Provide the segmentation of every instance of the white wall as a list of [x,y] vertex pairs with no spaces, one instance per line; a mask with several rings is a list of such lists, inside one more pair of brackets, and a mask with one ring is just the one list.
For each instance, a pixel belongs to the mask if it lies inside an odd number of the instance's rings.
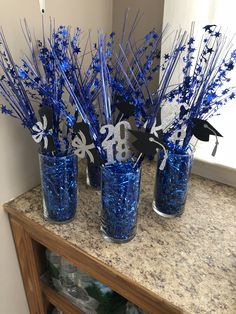
[[[199,36],[202,30],[202,27],[207,24],[215,24],[222,26],[222,30],[230,37],[235,33],[236,25],[235,13],[236,9],[236,2],[232,0],[165,0],[163,23],[163,25],[169,23],[173,29],[180,27],[188,30],[192,21],[196,21],[196,32]],[[225,106],[221,111],[222,115],[212,118],[210,121],[224,137],[220,142],[217,153],[215,157],[210,156],[216,139],[213,136],[210,142],[198,142],[197,149],[195,156],[198,159],[224,168],[226,178],[230,173],[230,168],[236,185],[236,151],[235,147],[236,121],[236,100],[235,100]],[[236,68],[232,77],[231,85],[236,87]],[[227,181],[228,178],[223,179],[224,182],[232,182],[232,180]],[[236,38],[234,44],[236,49]]]
[[[33,187],[39,183],[39,178],[37,152],[37,148],[27,131],[18,124],[16,120],[0,115],[0,141],[1,145],[0,164],[0,204],[1,204],[11,199]],[[0,205],[0,236],[1,241],[0,266],[0,314],[28,314],[28,309],[27,302],[25,296],[17,259],[9,225],[7,216]],[[50,16],[55,17],[58,24],[77,26],[88,29],[93,29],[94,37],[98,27],[102,27],[103,31],[111,32],[112,24],[112,0],[72,0],[68,1],[56,0],[46,0],[46,18]],[[20,29],[19,22],[20,18],[26,17],[29,23],[34,27],[36,35],[41,33],[41,17],[37,0],[1,0],[0,25],[2,25],[10,47],[14,55],[18,58],[20,50],[25,48],[25,43]]]

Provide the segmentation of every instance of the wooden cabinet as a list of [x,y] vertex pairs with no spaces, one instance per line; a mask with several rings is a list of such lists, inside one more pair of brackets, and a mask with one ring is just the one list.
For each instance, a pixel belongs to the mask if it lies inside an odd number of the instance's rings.
[[24,216],[24,215],[6,206],[9,217],[18,256],[26,294],[31,314],[42,314],[46,313],[51,303],[52,304],[66,313],[81,313],[77,307],[72,304],[65,298],[49,287],[44,283],[41,282],[40,277],[45,271],[45,248],[55,252],[67,259],[81,270],[89,274],[123,296],[149,313],[161,314],[182,313],[182,311],[163,300],[153,293],[129,279],[129,276],[124,276],[86,253],[58,236],[50,232],[38,224]]

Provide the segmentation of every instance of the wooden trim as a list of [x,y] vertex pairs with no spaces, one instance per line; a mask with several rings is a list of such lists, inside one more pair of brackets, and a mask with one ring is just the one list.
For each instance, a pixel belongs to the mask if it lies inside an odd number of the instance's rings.
[[57,308],[67,314],[82,314],[84,313],[80,311],[79,308],[74,305],[65,297],[59,294],[54,290],[46,285],[45,283],[41,283],[42,289],[42,291],[47,300]]
[[46,309],[44,305],[43,295],[42,297],[39,275],[35,257],[35,253],[33,245],[32,240],[29,235],[24,229],[22,225],[17,221],[14,218],[10,217],[10,222],[14,239],[16,249],[20,266],[22,276],[26,294],[29,308],[31,314],[41,314],[46,313]]
[[158,314],[174,314],[183,313],[183,310],[173,305],[164,299],[135,282],[126,276],[122,275],[111,267],[110,267],[91,256],[82,250],[56,235],[28,218],[23,214],[13,209],[7,205],[3,206],[7,212],[19,221],[25,230],[30,234],[33,239],[37,241],[50,250],[54,251],[60,255],[63,256],[80,269],[108,286],[112,289],[143,309],[149,313]]

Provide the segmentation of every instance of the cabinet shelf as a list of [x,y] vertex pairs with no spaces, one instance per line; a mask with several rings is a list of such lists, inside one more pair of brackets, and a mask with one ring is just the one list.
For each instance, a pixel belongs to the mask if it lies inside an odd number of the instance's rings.
[[72,314],[85,314],[81,311],[74,305],[65,297],[61,295],[51,288],[46,284],[42,282],[41,284],[42,292],[45,297],[49,303],[50,303],[65,313]]

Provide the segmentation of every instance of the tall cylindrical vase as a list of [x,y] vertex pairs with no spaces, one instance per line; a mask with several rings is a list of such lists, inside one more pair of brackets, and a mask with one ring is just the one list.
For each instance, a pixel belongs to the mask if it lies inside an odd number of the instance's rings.
[[87,185],[88,185],[93,188],[100,189],[101,185],[101,166],[99,165],[95,165],[89,162],[87,162],[86,175],[86,181]]
[[163,170],[160,169],[160,165],[165,157],[163,152],[161,149],[157,162],[157,166],[155,186],[153,208],[155,212],[162,216],[171,218],[172,217],[179,216],[183,213],[188,190],[189,175],[190,175],[192,163],[192,153],[187,153],[181,154],[170,151],[167,152],[167,157],[165,166]]
[[113,164],[102,166],[102,195],[101,228],[103,236],[108,241],[119,243],[124,243],[133,239],[136,233],[137,217],[138,205],[140,190],[140,186],[141,168],[134,168],[132,161],[122,162],[124,163],[118,162]]
[[63,156],[51,156],[39,154],[40,169],[43,198],[43,214],[45,219],[51,222],[56,223],[63,223],[71,221],[75,217],[77,206],[77,189],[78,167],[78,160],[76,155],[74,154]]

